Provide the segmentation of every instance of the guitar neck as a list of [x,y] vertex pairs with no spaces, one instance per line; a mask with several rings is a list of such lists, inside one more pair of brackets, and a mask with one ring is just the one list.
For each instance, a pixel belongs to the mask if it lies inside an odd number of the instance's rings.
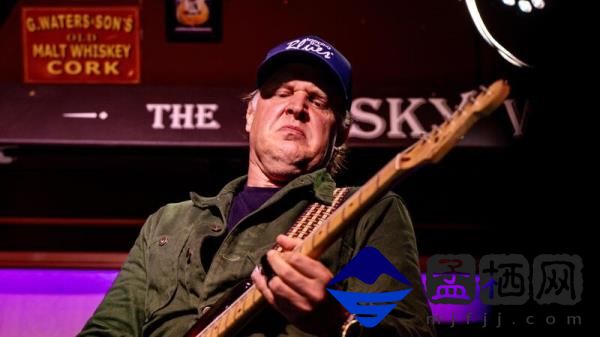
[[315,229],[303,242],[299,249],[302,254],[314,258],[318,258],[341,234],[352,221],[362,215],[370,205],[371,205],[390,189],[407,170],[404,163],[408,162],[410,159],[409,153],[412,147],[398,154],[389,162],[375,175],[353,194],[320,226]]

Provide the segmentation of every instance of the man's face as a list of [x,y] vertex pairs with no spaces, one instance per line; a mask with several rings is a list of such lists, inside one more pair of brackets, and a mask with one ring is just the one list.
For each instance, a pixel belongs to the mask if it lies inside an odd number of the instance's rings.
[[246,130],[250,135],[250,166],[254,165],[272,182],[285,182],[300,174],[312,171],[323,166],[328,159],[328,151],[335,127],[335,115],[331,107],[335,104],[328,93],[332,92],[330,84],[314,69],[307,65],[293,63],[281,67],[275,71],[260,89],[260,93],[248,105]]

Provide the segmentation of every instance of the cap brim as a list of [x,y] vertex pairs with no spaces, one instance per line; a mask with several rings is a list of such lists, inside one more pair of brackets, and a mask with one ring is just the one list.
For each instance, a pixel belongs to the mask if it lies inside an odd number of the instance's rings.
[[280,66],[292,62],[306,63],[320,66],[324,70],[328,73],[333,80],[339,92],[343,97],[345,108],[349,109],[350,93],[346,91],[346,90],[342,76],[328,63],[318,56],[308,52],[296,50],[283,50],[268,57],[259,67],[257,74],[257,86],[260,88],[274,71]]

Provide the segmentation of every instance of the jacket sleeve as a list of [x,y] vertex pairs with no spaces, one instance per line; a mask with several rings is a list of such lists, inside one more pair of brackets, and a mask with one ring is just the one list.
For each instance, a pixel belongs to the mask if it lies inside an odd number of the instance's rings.
[[146,264],[145,260],[148,234],[152,226],[155,214],[148,218],[135,242],[121,271],[103,300],[78,336],[141,336],[143,323],[145,319],[146,270]]
[[[365,328],[364,336],[435,336],[435,331],[433,327],[427,324],[427,317],[432,315],[425,296],[421,279],[419,264],[419,257],[414,230],[409,214],[399,196],[389,192],[360,219],[355,232],[354,255],[367,246],[375,247],[406,277],[411,284],[412,291],[402,300],[398,304],[386,318],[373,328]],[[398,290],[403,286],[400,282],[387,275],[381,275],[373,285],[366,284],[355,278],[348,278],[347,290],[354,292],[382,292]]]

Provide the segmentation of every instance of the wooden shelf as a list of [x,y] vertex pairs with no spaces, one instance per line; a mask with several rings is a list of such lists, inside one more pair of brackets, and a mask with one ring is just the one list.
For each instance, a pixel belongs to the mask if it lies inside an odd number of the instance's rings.
[[116,253],[112,252],[108,253],[76,252],[22,252],[6,251],[0,253],[0,268],[64,268],[87,269],[120,269],[127,257],[127,253]]
[[144,224],[144,219],[124,219],[102,218],[57,218],[35,217],[0,217],[0,225],[38,225],[61,226],[100,226],[119,227],[123,226],[128,227],[140,227]]

